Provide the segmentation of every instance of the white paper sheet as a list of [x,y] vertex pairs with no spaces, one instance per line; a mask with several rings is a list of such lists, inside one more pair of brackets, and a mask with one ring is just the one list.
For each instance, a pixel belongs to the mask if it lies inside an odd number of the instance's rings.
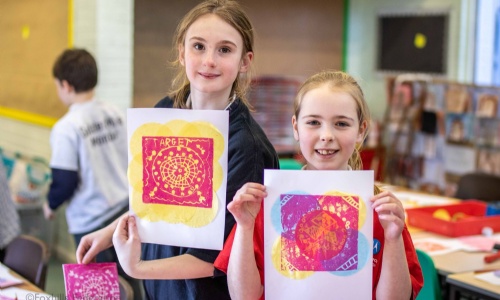
[[58,300],[60,296],[61,298],[65,298],[65,295],[52,295],[44,293],[31,291],[18,288],[14,287],[10,287],[10,288],[0,290],[0,296],[8,297],[13,299],[22,300],[32,300],[36,299],[51,300]]
[[475,278],[479,279],[494,285],[499,285],[500,287],[500,269],[499,271],[495,271],[482,273],[478,274],[475,275]]
[[210,249],[222,250],[225,219],[226,196],[228,131],[229,115],[228,111],[190,110],[159,108],[136,108],[127,110],[127,124],[129,147],[129,184],[131,212],[136,216],[141,242]]
[[19,279],[19,278],[14,276],[9,272],[9,268],[2,264],[0,264],[0,289],[4,288],[5,287],[17,285],[23,283],[23,280]]
[[[265,183],[268,195],[264,202],[265,286],[265,299],[324,299],[330,297],[337,299],[372,299],[373,213],[369,199],[373,196],[374,184],[374,171],[313,171],[291,170],[265,170]],[[349,222],[354,216],[358,226],[353,226]],[[298,272],[287,272],[280,269],[292,270],[301,270]]]

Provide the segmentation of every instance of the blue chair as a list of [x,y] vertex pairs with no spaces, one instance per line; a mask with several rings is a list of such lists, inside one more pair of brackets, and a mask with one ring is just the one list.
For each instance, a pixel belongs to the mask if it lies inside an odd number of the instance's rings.
[[442,300],[442,293],[437,271],[435,267],[434,263],[431,257],[422,250],[416,249],[417,256],[422,269],[423,276],[424,280],[424,284],[421,290],[416,299],[419,300]]

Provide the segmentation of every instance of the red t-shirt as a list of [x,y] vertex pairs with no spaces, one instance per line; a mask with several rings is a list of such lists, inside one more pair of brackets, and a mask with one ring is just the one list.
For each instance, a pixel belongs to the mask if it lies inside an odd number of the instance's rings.
[[[263,212],[263,203],[259,212],[256,217],[254,229],[254,239],[253,237],[254,245],[254,252],[258,270],[260,274],[261,280],[262,285],[264,285],[264,235]],[[223,249],[215,261],[214,266],[218,269],[226,273],[228,268],[229,259],[234,239],[237,224],[236,223],[225,242]]]
[[[412,288],[412,300],[416,298],[423,285],[423,276],[419,262],[409,233],[405,224],[405,227],[402,233],[408,266],[410,273]],[[384,230],[378,218],[378,213],[373,214],[374,229],[373,270],[372,293],[372,299],[376,299],[376,290],[381,273],[384,242]],[[264,243],[263,206],[256,218],[254,233],[254,253],[261,279],[261,282],[264,286]],[[222,250],[214,263],[215,267],[226,273],[228,266],[230,253],[234,239],[235,231],[237,225],[235,225],[226,241]],[[264,294],[261,298],[264,299]]]

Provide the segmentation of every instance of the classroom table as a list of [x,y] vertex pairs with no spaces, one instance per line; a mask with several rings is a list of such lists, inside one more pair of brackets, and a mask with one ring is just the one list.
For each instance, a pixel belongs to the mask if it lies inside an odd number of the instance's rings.
[[[490,263],[484,263],[484,256],[492,253],[490,252],[474,251],[474,252],[459,250],[450,253],[439,255],[435,255],[431,256],[437,270],[440,275],[445,276],[452,274],[470,272],[481,270],[498,269],[500,270],[500,260]],[[415,232],[410,232],[413,240],[424,238],[431,238],[452,239],[452,238],[425,231],[419,231]]]
[[473,294],[480,297],[482,299],[487,300],[500,299],[500,285],[495,285],[491,283],[484,281],[480,280],[475,277],[476,273],[474,272],[468,272],[462,273],[448,275],[446,280],[450,287],[449,292],[449,299],[460,299],[461,295],[466,294]]
[[[445,297],[449,297],[449,299],[460,299],[455,296],[459,295],[460,291],[479,296],[483,296],[487,299],[500,299],[499,288],[493,285],[474,278],[473,275],[475,271],[486,270],[500,270],[500,260],[490,263],[484,263],[484,256],[492,252],[458,250],[453,252],[440,255],[431,255],[439,276]],[[431,205],[438,205],[458,203],[460,200],[453,198],[436,196],[418,192],[414,192],[394,187],[393,190],[396,196],[400,196],[402,202],[405,208],[414,207],[420,203]],[[425,238],[453,239],[453,238],[420,229],[418,228],[408,227],[413,240]],[[486,296],[493,296],[493,298],[486,298]]]
[[[23,283],[10,287],[0,289],[0,299],[4,299],[1,296],[8,297],[7,299],[12,298],[13,294],[20,300],[25,299],[29,300],[30,299],[37,299],[54,300],[60,298],[54,295],[48,295],[41,289],[32,283],[4,265],[0,263],[0,269],[8,269],[8,273],[19,279],[23,280]],[[59,297],[64,296],[63,294]]]

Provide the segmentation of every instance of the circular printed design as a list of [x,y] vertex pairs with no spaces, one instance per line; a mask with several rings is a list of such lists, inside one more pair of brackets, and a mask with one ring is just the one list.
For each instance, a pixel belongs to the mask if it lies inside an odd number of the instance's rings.
[[154,172],[154,179],[157,185],[166,193],[177,196],[192,195],[205,180],[205,173],[201,170],[205,170],[206,166],[202,158],[194,151],[187,147],[176,146],[162,149],[156,157],[153,166],[158,166],[159,172]]
[[327,260],[335,256],[343,250],[347,237],[347,232],[344,223],[339,217],[334,214],[324,210],[317,210],[306,214],[298,221],[295,234],[296,241],[297,245],[301,252],[309,257],[318,259],[319,260]]
[[[226,145],[222,133],[213,124],[206,122],[187,122],[183,120],[173,120],[164,124],[154,123],[147,123],[140,126],[134,131],[129,143],[131,157],[127,174],[131,188],[131,209],[137,217],[150,222],[156,222],[161,221],[173,224],[181,223],[191,227],[199,228],[213,222],[218,213],[223,212],[225,207],[217,196],[217,192],[221,187],[224,179],[222,166],[219,162],[225,150]],[[165,201],[166,197],[154,196],[162,193],[166,195],[164,180],[161,173],[165,176],[169,175],[168,168],[161,168],[161,164],[154,164],[157,152],[174,145],[172,140],[170,140],[171,145],[165,144],[161,147],[161,139],[165,140],[170,137],[177,137],[175,147],[185,147],[191,149],[190,153],[197,152],[187,144],[177,143],[178,140],[184,138],[189,142],[195,139],[200,140],[213,140],[213,158],[203,160],[206,164],[212,160],[212,165],[206,165],[204,169],[199,169],[204,175],[204,185],[200,184],[200,190],[211,191],[212,204],[204,207],[200,204],[209,204],[208,201],[203,201],[197,193],[190,195],[168,197],[174,200],[170,202]],[[144,137],[157,137],[160,146],[152,147],[148,153],[144,154]],[[190,197],[190,203],[180,202],[177,198],[185,199]],[[207,173],[212,168],[212,176]],[[207,198],[211,194],[200,195]],[[151,181],[152,186],[145,186]],[[143,200],[148,197],[149,202]]]

